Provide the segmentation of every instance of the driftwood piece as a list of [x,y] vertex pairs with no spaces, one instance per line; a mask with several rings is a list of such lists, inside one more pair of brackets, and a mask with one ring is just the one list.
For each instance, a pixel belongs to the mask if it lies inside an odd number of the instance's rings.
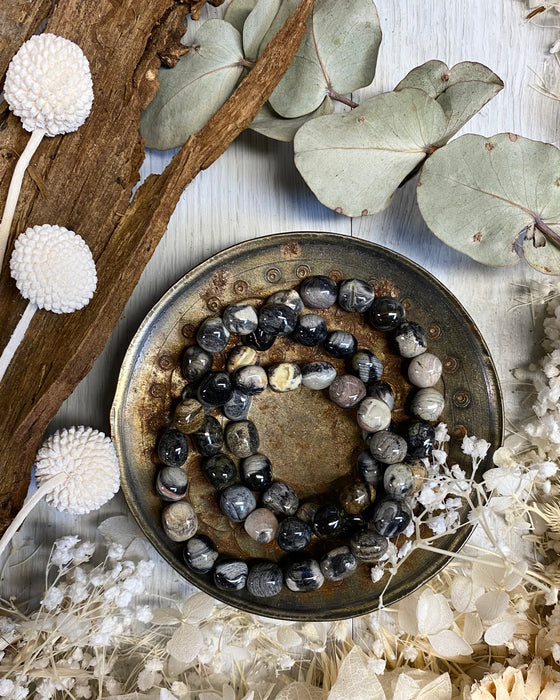
[[[0,400],[0,533],[5,529],[24,501],[35,454],[47,425],[67,396],[87,373],[104,346],[144,268],[165,231],[169,219],[186,184],[223,153],[234,138],[248,126],[285,71],[298,48],[313,0],[303,0],[227,103],[199,133],[191,137],[161,175],[149,177],[128,203],[143,157],[143,146],[138,134],[140,110],[155,94],[160,55],[175,59],[181,51],[175,40],[188,7],[169,0],[130,0],[117,3],[112,0],[99,0],[94,14],[82,0],[60,0],[46,29],[77,42],[90,61],[94,83],[94,108],[85,125],[73,134],[44,141],[32,163],[32,177],[26,178],[11,235],[38,223],[58,223],[79,232],[91,247],[98,269],[98,290],[87,307],[72,314],[58,316],[48,312],[37,313],[4,378]],[[0,278],[0,345],[4,346],[26,304],[19,296],[5,265]],[[0,141],[4,154],[20,154],[25,142],[19,121],[10,114],[0,126]],[[9,158],[0,162],[0,201],[4,200],[12,168]],[[202,3],[192,2],[193,9]]]

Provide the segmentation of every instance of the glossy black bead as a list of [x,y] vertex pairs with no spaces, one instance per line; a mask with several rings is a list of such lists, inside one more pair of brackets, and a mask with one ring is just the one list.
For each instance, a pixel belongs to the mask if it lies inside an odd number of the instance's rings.
[[378,297],[373,302],[368,311],[368,319],[371,325],[378,330],[389,331],[396,329],[405,319],[405,309],[397,300],[391,297]]
[[383,372],[383,364],[379,358],[371,351],[366,349],[361,349],[352,356],[350,363],[352,372],[362,380],[366,385],[372,382],[378,381]]
[[254,423],[249,420],[230,422],[226,425],[225,433],[225,438],[228,449],[236,456],[242,458],[246,458],[258,451],[259,443],[259,436],[258,431]]
[[353,573],[357,568],[357,559],[348,546],[341,546],[331,550],[322,557],[320,561],[320,567],[323,574],[328,580],[337,581],[343,580]]
[[237,388],[234,388],[231,397],[222,407],[222,414],[230,420],[237,421],[247,419],[252,402],[252,397],[248,395],[244,392]]
[[198,387],[197,396],[200,401],[203,405],[217,407],[222,406],[230,400],[233,390],[229,374],[225,372],[211,372],[203,377]]
[[357,464],[357,469],[359,477],[362,481],[377,488],[382,480],[385,465],[382,464],[372,456],[369,450],[365,450],[358,455]]
[[171,428],[163,433],[159,440],[157,449],[159,458],[166,466],[173,467],[177,467],[181,466],[186,462],[188,454],[188,444],[187,437],[175,428]]
[[196,339],[199,346],[208,352],[213,353],[218,353],[225,349],[230,337],[230,331],[224,325],[221,318],[217,317],[207,317],[200,325],[197,331]]
[[291,591],[305,593],[315,591],[323,585],[324,581],[324,576],[317,561],[313,559],[305,559],[305,560],[293,562],[286,567],[284,576],[286,585]]
[[387,382],[380,380],[368,384],[366,388],[367,392],[367,396],[378,399],[385,402],[389,406],[389,410],[393,410],[395,399],[393,389]]
[[293,340],[306,347],[313,347],[323,342],[326,338],[328,334],[327,325],[323,318],[316,314],[310,313],[302,314],[298,317],[296,326],[291,336]]
[[408,446],[408,456],[415,458],[423,458],[429,456],[433,448],[435,440],[435,428],[429,423],[420,420],[410,422],[404,426],[403,436]]
[[282,482],[275,482],[263,493],[262,504],[277,514],[287,516],[294,515],[299,507],[299,500],[295,491],[289,486]]
[[212,369],[213,358],[212,354],[204,350],[195,344],[186,348],[182,354],[181,367],[181,371],[184,378],[190,382],[197,382]]
[[258,561],[250,567],[247,579],[246,586],[247,590],[254,596],[260,598],[264,598],[273,597],[281,592],[283,584],[283,576],[282,571],[276,563],[269,561]]
[[209,482],[219,491],[236,483],[238,478],[237,467],[231,458],[227,455],[219,453],[206,458],[202,460],[201,467],[202,471]]
[[330,277],[318,275],[320,276],[311,276],[305,279],[301,284],[299,290],[300,295],[304,303],[308,308],[317,309],[324,309],[333,305],[336,301],[338,292],[336,283]]
[[338,537],[348,532],[349,521],[349,517],[341,507],[336,504],[329,504],[318,509],[313,518],[312,524],[313,530],[318,537]]
[[273,344],[278,335],[267,333],[259,327],[256,330],[249,334],[242,337],[242,343],[258,351],[264,351],[269,349]]
[[243,483],[252,490],[260,493],[266,491],[271,485],[273,481],[272,468],[270,460],[264,455],[260,453],[256,453],[251,455],[243,460],[241,464],[241,472]]
[[212,568],[215,562],[218,557],[218,553],[210,539],[204,535],[198,535],[188,540],[185,545],[183,551],[183,557],[186,564],[190,568],[199,573],[208,573]]
[[296,517],[288,517],[280,522],[276,537],[277,545],[286,552],[296,552],[302,550],[309,544],[312,534],[311,528],[308,524]]
[[356,353],[357,347],[357,341],[353,334],[349,332],[340,330],[329,332],[323,344],[324,350],[333,357],[338,358],[350,358]]
[[193,433],[191,436],[195,444],[197,451],[203,456],[209,457],[218,453],[222,448],[224,443],[223,430],[218,420],[214,416],[207,415],[201,428]]
[[258,315],[259,321],[259,327],[265,332],[275,335],[288,335],[295,329],[297,322],[297,313],[291,308],[284,304],[269,304],[264,305],[260,310]]
[[386,537],[393,537],[403,532],[408,526],[412,519],[412,513],[405,501],[388,498],[384,498],[374,504],[372,511],[371,524],[380,535]]
[[361,313],[365,312],[372,304],[375,296],[373,288],[367,282],[357,279],[349,279],[340,282],[338,290],[338,304],[345,311]]
[[248,572],[248,564],[240,560],[230,559],[226,559],[217,562],[214,568],[213,575],[215,585],[222,590],[241,590],[245,588]]

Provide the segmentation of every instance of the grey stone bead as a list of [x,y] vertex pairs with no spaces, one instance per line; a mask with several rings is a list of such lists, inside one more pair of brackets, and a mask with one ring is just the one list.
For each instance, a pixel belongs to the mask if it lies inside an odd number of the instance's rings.
[[362,530],[352,535],[350,542],[351,551],[358,560],[366,562],[371,562],[378,561],[384,555],[388,548],[389,543],[388,539],[371,530]]
[[302,384],[308,388],[315,390],[321,390],[327,388],[333,382],[337,375],[336,369],[330,362],[313,362],[305,365],[302,369]]
[[320,568],[325,578],[332,581],[339,581],[351,575],[357,568],[357,559],[348,546],[340,546],[331,550],[322,557],[320,561]]
[[252,397],[248,395],[244,392],[237,388],[234,388],[231,398],[223,405],[222,412],[227,419],[234,421],[246,420],[252,404]]
[[170,503],[163,508],[162,515],[162,527],[167,537],[174,542],[182,542],[191,538],[196,534],[198,526],[198,521],[197,516],[191,504],[183,500]]
[[428,388],[434,386],[440,378],[442,371],[442,364],[439,358],[431,353],[426,352],[415,357],[410,361],[408,369],[408,378],[413,385],[420,388]]
[[389,465],[384,472],[383,482],[385,491],[388,496],[397,499],[402,499],[407,497],[413,492],[415,484],[414,475],[410,466],[404,463],[398,463]]
[[310,502],[305,502],[300,505],[295,515],[301,520],[309,524],[313,522],[314,517],[320,507],[317,503],[308,501]]
[[256,310],[252,305],[242,302],[227,306],[222,313],[222,321],[227,330],[231,333],[235,333],[239,335],[246,335],[254,331],[258,325],[258,315]]
[[199,573],[209,573],[218,557],[218,553],[210,539],[204,535],[199,535],[187,541],[183,550],[183,557],[186,564],[190,568]]
[[371,351],[366,349],[362,349],[355,353],[351,359],[351,367],[353,372],[366,384],[376,381],[380,378],[383,372],[383,364],[379,358]]
[[346,512],[353,515],[362,512],[370,503],[370,492],[371,486],[358,480],[357,482],[347,484],[342,490],[339,495],[339,502]]
[[379,399],[371,397],[365,397],[361,402],[357,411],[357,422],[360,427],[368,432],[373,432],[383,430],[389,426],[391,421],[391,412],[387,404]]
[[388,497],[382,499],[374,504],[372,512],[371,524],[380,535],[391,538],[403,532],[408,526],[412,519],[412,511],[405,501],[393,499]]
[[354,335],[348,331],[336,330],[329,333],[323,344],[324,351],[333,357],[341,359],[346,359],[350,358],[356,353],[357,347],[357,341]]
[[217,587],[222,590],[242,590],[246,584],[248,572],[248,566],[246,562],[240,560],[228,559],[216,563],[213,574],[214,582]]
[[258,451],[259,443],[259,438],[258,431],[254,423],[249,420],[230,422],[226,425],[225,438],[228,449],[236,456],[242,458],[246,458]]
[[228,355],[227,366],[226,366],[228,373],[232,374],[241,367],[260,364],[258,351],[251,347],[244,345],[239,345],[234,347]]
[[238,477],[237,468],[232,459],[227,455],[220,453],[203,459],[201,465],[201,469],[208,481],[219,491],[236,483]]
[[260,453],[256,453],[244,459],[241,464],[241,473],[244,484],[253,491],[262,492],[269,488],[273,480],[272,473],[272,469],[270,461],[266,455]]
[[316,314],[308,313],[299,315],[296,326],[291,336],[293,340],[306,347],[313,347],[323,342],[326,338],[328,334],[327,325],[323,318]]
[[268,384],[268,380],[267,373],[263,367],[256,365],[249,365],[237,369],[234,375],[235,386],[249,396],[254,396],[263,392],[266,388]]
[[368,445],[371,455],[377,460],[385,464],[392,464],[403,461],[407,453],[407,443],[403,438],[395,433],[388,431],[380,431],[372,434],[368,441]]
[[266,544],[271,542],[275,539],[279,524],[275,514],[269,508],[257,508],[248,515],[244,522],[244,526],[245,530],[250,537],[261,544]]
[[196,338],[198,345],[203,349],[210,353],[218,353],[224,350],[229,340],[230,332],[224,325],[221,318],[217,317],[207,317],[200,325],[197,331]]
[[256,501],[252,492],[245,486],[235,484],[226,488],[221,492],[220,499],[220,507],[223,513],[231,520],[235,522],[242,522],[256,507]]
[[268,377],[268,382],[271,389],[276,392],[283,393],[295,390],[299,388],[302,382],[302,372],[297,364],[289,362],[283,362],[270,366],[267,371]]
[[247,590],[254,596],[260,598],[264,598],[273,597],[281,592],[283,584],[283,578],[282,571],[278,565],[273,562],[267,561],[253,563],[249,570],[246,585]]
[[204,376],[199,384],[197,392],[197,399],[206,407],[218,407],[222,406],[231,398],[233,390],[229,374],[220,371],[218,372],[211,372]]
[[427,350],[427,341],[425,332],[421,325],[411,321],[400,323],[395,332],[395,341],[397,345],[399,353],[402,357],[411,358],[419,355],[423,353]]
[[350,279],[340,282],[338,290],[338,304],[344,311],[362,313],[370,307],[374,300],[375,296],[373,288],[365,281],[358,279]]
[[156,491],[165,501],[177,501],[183,498],[187,492],[188,478],[186,473],[181,467],[165,467],[159,470],[156,481]]
[[203,456],[211,456],[216,454],[221,451],[224,443],[223,432],[222,428],[218,420],[214,416],[207,415],[201,428],[193,433],[191,436],[199,453]]
[[260,309],[258,317],[259,321],[259,326],[264,332],[276,335],[288,335],[295,329],[297,322],[297,313],[291,308],[284,304],[276,304],[267,303]]
[[273,294],[266,299],[266,304],[283,304],[288,306],[298,314],[304,309],[304,304],[298,292],[292,288],[288,290],[282,290]]
[[304,593],[316,591],[324,584],[324,576],[318,562],[313,559],[307,559],[297,562],[292,562],[286,567],[284,576],[286,585],[291,591]]
[[394,393],[392,388],[386,381],[379,380],[369,384],[366,388],[367,390],[367,396],[380,399],[386,403],[391,411],[393,410],[395,401]]
[[166,466],[175,467],[179,467],[186,462],[188,454],[188,441],[185,435],[174,427],[164,432],[159,439],[157,449],[159,458]]
[[320,276],[311,276],[305,279],[301,284],[299,290],[300,295],[304,303],[308,308],[317,309],[324,309],[333,305],[336,301],[338,292],[336,283],[330,278],[326,276],[318,275]]
[[207,373],[211,370],[213,359],[213,355],[195,344],[186,348],[183,353],[181,363],[181,369],[183,377],[190,382],[195,382],[201,379]]
[[296,552],[306,548],[311,539],[312,534],[311,527],[305,522],[294,516],[289,516],[280,522],[276,538],[278,546],[283,550],[289,552]]
[[357,465],[357,469],[360,479],[366,483],[376,487],[381,483],[384,469],[384,465],[374,458],[369,450],[365,450],[358,455]]
[[275,513],[281,515],[287,516],[295,514],[299,506],[299,500],[297,495],[291,487],[282,482],[274,482],[264,493],[262,499],[263,504]]
[[364,383],[357,377],[347,374],[345,375],[337,376],[329,386],[329,397],[334,403],[343,408],[349,408],[354,406],[361,402],[366,395],[366,389]]
[[443,395],[435,389],[431,388],[425,388],[416,392],[411,402],[411,410],[412,414],[421,419],[430,422],[437,420],[442,413],[445,403]]

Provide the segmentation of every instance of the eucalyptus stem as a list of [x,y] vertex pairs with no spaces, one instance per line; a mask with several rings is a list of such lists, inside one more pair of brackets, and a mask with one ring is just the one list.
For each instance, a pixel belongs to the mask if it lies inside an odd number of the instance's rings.
[[356,108],[360,105],[349,98],[335,91],[331,88],[329,88],[327,95],[332,99],[348,106],[352,108]]
[[541,219],[536,219],[534,223],[535,228],[545,235],[548,238],[557,245],[560,246],[560,235],[558,234],[545,223]]

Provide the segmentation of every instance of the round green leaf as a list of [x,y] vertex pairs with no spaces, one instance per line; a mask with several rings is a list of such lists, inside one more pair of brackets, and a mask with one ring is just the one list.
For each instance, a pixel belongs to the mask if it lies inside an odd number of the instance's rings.
[[259,49],[265,36],[277,15],[282,4],[282,0],[258,0],[254,8],[246,19],[243,28],[243,45],[245,57],[250,60],[256,60],[259,54]]
[[410,171],[425,159],[433,143],[440,139],[447,126],[448,120],[437,102],[421,90],[406,89],[401,91],[384,93],[367,100],[351,112],[322,117],[309,121],[297,132],[294,142],[296,166],[319,200],[328,207],[349,216],[372,214],[387,207],[395,190]]
[[[470,134],[461,137],[435,152],[424,165],[418,182],[417,197],[421,213],[429,228],[444,242],[484,264],[496,266],[514,265],[519,261],[517,245],[521,233],[528,230],[532,234],[523,242],[523,251],[528,262],[537,269],[554,274],[560,270],[560,249],[551,241],[554,236],[560,236],[560,151],[552,145],[505,133],[487,138]],[[543,235],[539,229],[549,229],[549,235]]]
[[314,118],[330,114],[334,111],[333,101],[326,97],[319,108],[310,114],[298,118],[286,119],[279,116],[274,112],[268,103],[264,105],[250,125],[251,129],[269,138],[284,142],[289,142],[293,140],[298,129],[306,122]]
[[194,43],[173,69],[162,68],[159,73],[160,87],[155,97],[142,114],[140,127],[148,148],[163,150],[181,146],[189,136],[200,130],[232,93],[243,72],[243,55],[240,34],[230,23],[214,18],[204,23],[198,32]]
[[243,30],[244,24],[248,16],[257,3],[257,0],[232,0],[232,1],[227,8],[223,19],[233,26],[242,34]]

